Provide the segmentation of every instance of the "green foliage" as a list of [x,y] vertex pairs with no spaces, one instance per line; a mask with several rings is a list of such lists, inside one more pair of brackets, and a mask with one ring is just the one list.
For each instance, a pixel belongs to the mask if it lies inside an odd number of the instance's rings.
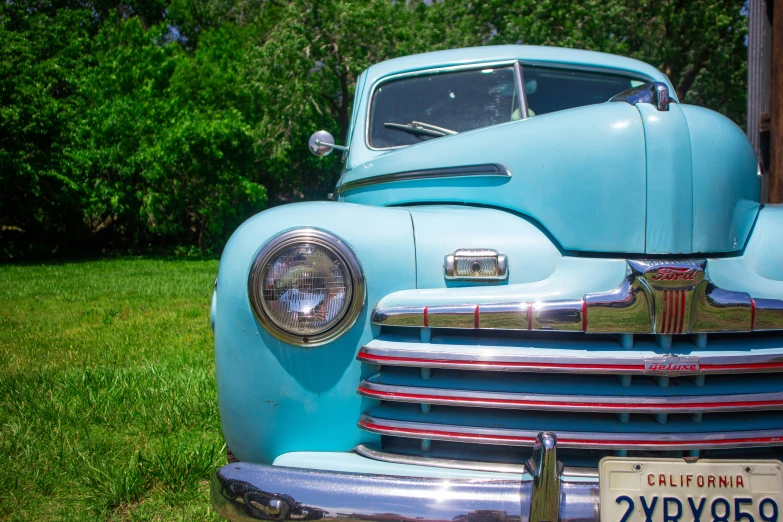
[[185,237],[190,236],[203,252],[210,239],[224,240],[255,209],[263,208],[266,198],[266,188],[248,178],[254,170],[252,149],[253,141],[250,128],[242,122],[241,114],[234,109],[208,114],[189,109],[180,112],[176,119],[145,153],[144,181],[147,188],[142,208],[148,220],[151,232],[166,236]]
[[44,244],[44,248],[55,249],[58,242],[71,240],[78,231],[68,229],[67,224],[79,220],[79,184],[69,156],[68,136],[72,119],[82,108],[83,102],[77,95],[79,78],[78,71],[82,68],[89,41],[90,13],[86,10],[63,10],[25,13],[28,5],[4,2],[0,6],[0,74],[3,80],[0,90],[0,204],[0,247],[5,255],[14,252],[24,253],[33,243]]
[[716,109],[743,125],[746,94],[746,17],[742,12],[744,1],[618,0],[502,0],[474,1],[304,0],[250,2],[246,0],[49,0],[45,2],[22,1],[0,3],[0,71],[5,79],[0,94],[0,256],[14,258],[108,251],[219,251],[235,225],[266,206],[305,199],[322,199],[333,187],[342,165],[337,154],[321,159],[311,156],[304,145],[312,131],[326,128],[342,141],[347,137],[357,76],[369,65],[393,57],[439,49],[509,43],[564,46],[622,54],[646,61],[668,74],[682,100]]
[[269,32],[262,45],[251,53],[251,63],[258,72],[254,79],[260,93],[264,114],[256,128],[259,142],[265,146],[263,162],[271,186],[283,202],[302,195],[325,197],[336,182],[340,167],[337,154],[321,159],[313,157],[304,145],[313,132],[320,129],[330,130],[343,144],[347,134],[356,80],[359,74],[372,64],[394,56],[409,54],[414,48],[413,14],[404,3],[379,0],[340,2],[315,2],[300,0],[291,3],[280,15],[281,19]]

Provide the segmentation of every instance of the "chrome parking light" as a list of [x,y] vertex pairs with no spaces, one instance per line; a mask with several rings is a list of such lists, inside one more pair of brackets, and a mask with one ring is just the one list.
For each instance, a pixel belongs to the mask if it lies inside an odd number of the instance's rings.
[[506,280],[508,275],[507,259],[505,255],[500,255],[497,251],[489,249],[458,249],[452,254],[446,255],[444,262],[445,279],[450,280]]

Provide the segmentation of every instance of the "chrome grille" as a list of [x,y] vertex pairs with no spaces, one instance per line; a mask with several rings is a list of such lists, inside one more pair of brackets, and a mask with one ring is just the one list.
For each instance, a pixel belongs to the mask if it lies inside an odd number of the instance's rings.
[[[358,421],[361,428],[383,435],[384,450],[474,460],[505,455],[504,463],[514,459],[514,446],[531,446],[538,431],[554,431],[571,465],[594,465],[602,455],[644,452],[706,456],[750,447],[774,456],[783,446],[783,396],[783,334],[711,334],[699,337],[676,335],[664,344],[656,335],[636,336],[632,349],[621,347],[622,336],[520,332],[429,330],[431,341],[423,342],[417,330],[385,327],[381,336],[361,349],[358,359],[379,366],[378,371],[360,383],[358,393],[380,401]],[[683,364],[685,375],[657,375],[649,360],[699,361],[701,365]]]

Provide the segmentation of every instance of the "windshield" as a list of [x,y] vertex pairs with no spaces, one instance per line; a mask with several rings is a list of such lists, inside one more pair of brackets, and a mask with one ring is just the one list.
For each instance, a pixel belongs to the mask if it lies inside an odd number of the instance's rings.
[[576,107],[604,102],[616,94],[649,81],[616,74],[541,67],[522,67],[520,80],[524,87],[524,99],[518,94],[516,73],[511,66],[422,75],[382,83],[375,91],[371,107],[369,145],[375,148],[387,148],[411,145],[422,141],[507,122],[522,119],[521,102],[527,107],[527,117]]

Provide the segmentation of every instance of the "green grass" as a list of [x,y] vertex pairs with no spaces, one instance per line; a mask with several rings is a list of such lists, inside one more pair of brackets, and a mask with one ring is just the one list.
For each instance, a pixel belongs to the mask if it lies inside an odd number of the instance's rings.
[[208,481],[211,471],[226,462],[217,407],[212,341],[208,317],[213,281],[217,271],[217,261],[122,259],[62,264],[0,266],[0,500],[0,520],[219,520],[208,503]]

